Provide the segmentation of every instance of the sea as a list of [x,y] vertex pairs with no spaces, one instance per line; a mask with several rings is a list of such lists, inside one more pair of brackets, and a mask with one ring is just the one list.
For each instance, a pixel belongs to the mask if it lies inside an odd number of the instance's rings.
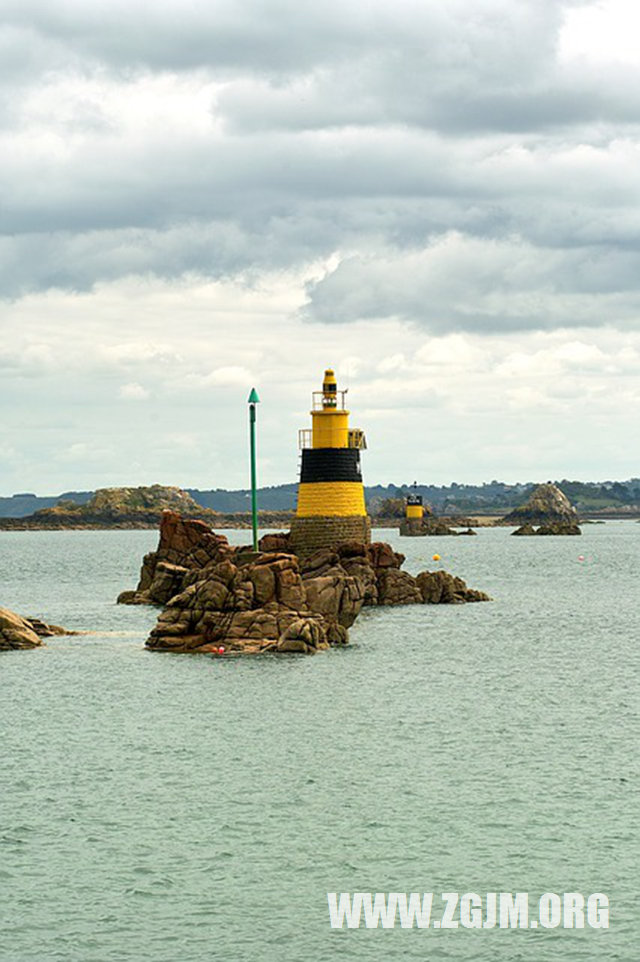
[[[409,572],[442,567],[492,595],[492,603],[365,609],[351,630],[351,646],[315,655],[250,658],[174,655],[145,651],[144,642],[159,610],[115,605],[118,592],[135,586],[142,557],[158,541],[155,531],[0,532],[0,605],[87,633],[50,639],[43,649],[0,653],[0,961],[5,962],[323,962],[327,960],[499,960],[539,962],[640,960],[640,721],[640,523],[585,524],[582,537],[511,538],[510,529],[479,529],[477,537],[404,539],[387,529],[373,535],[406,554]],[[547,927],[449,927],[442,912],[451,895],[477,895],[486,908],[492,893],[527,893],[530,920],[568,893],[607,896],[609,927],[567,927],[547,910]],[[331,927],[327,893],[433,893],[432,921],[426,927]],[[248,533],[231,531],[230,541],[244,543]]]

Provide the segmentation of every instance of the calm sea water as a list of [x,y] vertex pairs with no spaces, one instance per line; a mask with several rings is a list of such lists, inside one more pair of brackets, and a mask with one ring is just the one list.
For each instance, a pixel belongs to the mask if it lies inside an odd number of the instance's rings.
[[[142,649],[156,610],[115,606],[116,593],[135,584],[142,554],[156,545],[155,532],[0,533],[0,604],[93,634],[51,640],[45,650],[0,654],[0,917],[1,962],[171,962],[325,960],[639,960],[639,817],[640,523],[586,525],[582,538],[515,539],[505,530],[482,530],[476,538],[406,539],[379,532],[408,555],[407,568],[416,574],[438,551],[444,567],[495,596],[493,604],[367,610],[351,631],[353,647],[316,656],[229,660],[150,653]],[[612,899],[609,930],[330,930],[326,891],[502,892],[604,892]]]

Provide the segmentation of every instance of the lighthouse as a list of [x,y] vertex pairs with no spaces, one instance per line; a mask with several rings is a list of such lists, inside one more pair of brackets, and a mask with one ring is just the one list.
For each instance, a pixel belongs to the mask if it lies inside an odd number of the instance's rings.
[[407,521],[413,521],[418,522],[422,521],[424,513],[424,509],[422,497],[417,491],[417,484],[415,481],[412,488],[406,499],[405,517]]
[[[427,534],[427,527],[425,522],[425,507],[423,503],[422,495],[418,493],[416,481],[415,481],[406,497],[405,506],[405,516],[400,524],[399,533],[402,536],[419,536]],[[426,514],[430,516],[431,512],[429,507],[426,507]]]
[[349,427],[349,413],[345,405],[346,390],[339,391],[334,371],[328,368],[324,374],[322,390],[312,393],[311,428],[299,431],[300,469],[296,514],[291,527],[291,543],[298,556],[308,554],[320,547],[331,547],[342,541],[355,540],[364,543],[370,542],[370,523],[367,517],[361,471],[360,452],[367,447],[363,430]]

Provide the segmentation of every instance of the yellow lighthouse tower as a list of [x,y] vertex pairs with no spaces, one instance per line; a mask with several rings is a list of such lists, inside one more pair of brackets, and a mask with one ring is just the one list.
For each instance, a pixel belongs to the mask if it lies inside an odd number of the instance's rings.
[[349,428],[349,412],[345,406],[345,391],[338,391],[334,370],[326,369],[321,391],[312,393],[312,428],[299,431],[299,444],[301,451],[300,477],[296,515],[291,526],[291,543],[297,554],[307,554],[319,547],[332,546],[342,541],[355,540],[366,543],[370,542],[370,524],[366,511],[359,452],[367,446],[363,430]]
[[423,518],[424,512],[423,500],[421,495],[417,493],[417,484],[414,482],[412,491],[407,496],[406,500],[405,517],[407,521],[421,522]]
[[399,534],[403,536],[419,536],[427,534],[427,527],[425,521],[425,514],[431,515],[431,509],[424,506],[422,495],[418,493],[416,481],[407,495],[405,505],[405,518],[401,521],[399,529]]

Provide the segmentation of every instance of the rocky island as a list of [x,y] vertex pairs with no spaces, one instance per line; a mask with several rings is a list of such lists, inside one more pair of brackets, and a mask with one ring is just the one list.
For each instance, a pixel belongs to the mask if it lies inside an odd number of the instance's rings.
[[[397,527],[401,537],[445,536],[476,535],[471,525],[475,523],[472,519],[464,518],[436,517],[430,505],[423,502],[422,497],[411,491],[407,499],[397,498],[387,498],[380,503],[372,520],[372,524],[377,527]],[[467,528],[463,532],[455,529],[461,527]]]
[[38,618],[31,617],[25,618],[8,609],[0,607],[0,651],[6,650],[27,649],[39,647],[43,644],[43,638],[64,635],[74,635],[78,632],[69,631],[59,626],[46,624]]
[[[174,486],[152,485],[148,486],[98,489],[86,504],[80,504],[70,500],[60,502],[53,507],[41,509],[28,516],[19,518],[0,518],[0,529],[11,530],[120,529],[157,528],[164,510],[176,511],[184,518],[199,518],[221,527],[250,527],[250,514],[224,515],[199,505],[186,491]],[[290,512],[265,512],[260,515],[263,527],[280,526],[290,518]]]
[[263,536],[257,553],[249,547],[234,547],[202,521],[183,518],[168,510],[162,517],[158,549],[144,557],[138,588],[120,594],[119,603],[165,605],[146,645],[149,649],[179,652],[230,653],[300,652],[311,653],[348,642],[348,630],[364,605],[451,604],[490,600],[485,593],[469,589],[463,581],[443,571],[425,571],[415,577],[400,569],[405,559],[387,544],[349,541],[298,556],[291,549],[288,534]]
[[500,524],[520,526],[511,534],[518,536],[537,535],[580,535],[579,518],[575,509],[564,494],[556,485],[549,482],[537,487],[525,503],[515,509],[502,519]]
[[400,522],[399,533],[402,536],[418,537],[429,536],[474,536],[476,533],[468,524],[465,530],[460,531],[451,526],[456,523],[455,519],[445,518],[438,518],[432,515],[426,515],[421,519],[417,520],[411,519],[404,519]]

